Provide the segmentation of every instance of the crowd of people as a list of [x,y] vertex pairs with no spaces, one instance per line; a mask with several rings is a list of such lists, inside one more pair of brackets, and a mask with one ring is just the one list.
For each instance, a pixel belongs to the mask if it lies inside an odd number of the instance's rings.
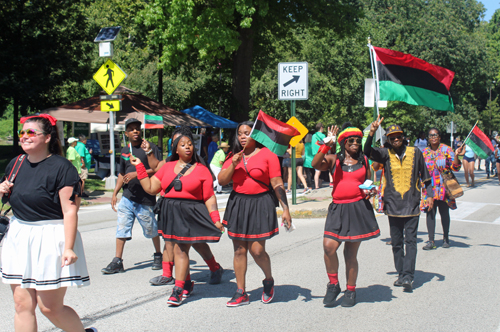
[[[232,241],[234,254],[233,265],[236,281],[235,294],[225,305],[232,307],[249,304],[249,297],[246,291],[246,277],[249,253],[264,274],[261,302],[270,303],[275,296],[275,283],[265,242],[280,233],[276,207],[283,207],[282,222],[287,229],[293,228],[282,171],[283,166],[288,170],[288,189],[291,182],[290,148],[283,160],[249,136],[254,122],[240,122],[232,143],[221,142],[218,134],[211,135],[211,142],[196,149],[194,136],[188,127],[177,128],[169,141],[169,155],[165,160],[156,145],[142,138],[140,120],[128,119],[124,128],[130,144],[122,148],[119,173],[111,205],[117,216],[115,257],[102,271],[102,274],[124,273],[123,254],[125,243],[132,239],[133,223],[138,220],[145,237],[151,239],[154,247],[152,270],[162,270],[162,274],[150,280],[151,285],[174,285],[167,304],[178,306],[193,293],[194,283],[191,279],[189,261],[191,246],[200,254],[210,269],[210,284],[220,284],[224,270],[216,260],[208,244],[218,242],[225,230]],[[340,292],[338,251],[343,242],[347,286],[340,306],[351,307],[356,304],[356,283],[359,269],[357,257],[361,242],[377,237],[380,233],[370,198],[377,194],[381,200],[378,210],[388,215],[394,263],[398,276],[393,285],[412,291],[416,263],[418,222],[421,212],[425,212],[429,239],[423,250],[436,250],[435,235],[436,214],[439,210],[443,231],[443,248],[449,248],[450,210],[456,208],[455,200],[449,197],[443,182],[443,172],[459,171],[463,165],[468,185],[474,186],[474,156],[457,136],[452,148],[441,142],[441,133],[436,127],[420,134],[414,145],[410,146],[402,128],[395,123],[386,127],[387,143],[380,147],[373,147],[374,134],[384,121],[379,117],[371,125],[367,136],[349,122],[327,128],[318,122],[314,135],[308,134],[295,149],[296,171],[305,193],[320,186],[320,173],[328,172],[332,194],[323,234],[323,252],[328,283],[323,302],[326,307],[334,307]],[[67,139],[69,146],[63,158],[55,119],[47,114],[23,118],[19,138],[25,154],[13,159],[5,170],[6,176],[0,184],[0,195],[8,198],[14,214],[2,250],[2,282],[11,285],[16,309],[15,322],[16,330],[36,330],[36,307],[58,327],[66,331],[97,331],[93,328],[85,329],[75,311],[63,302],[67,286],[85,286],[90,283],[81,238],[77,228],[78,210],[90,164],[90,154],[85,145],[85,136]],[[496,150],[488,159],[487,174],[492,176],[500,166],[500,154],[497,134],[491,138]],[[232,182],[232,188],[223,217],[219,214],[216,194]],[[379,190],[367,182],[378,169],[384,170]],[[117,206],[117,195],[123,188],[123,196]],[[21,190],[28,186],[36,190]],[[55,243],[50,248],[44,243]],[[165,242],[162,250],[160,238]]]

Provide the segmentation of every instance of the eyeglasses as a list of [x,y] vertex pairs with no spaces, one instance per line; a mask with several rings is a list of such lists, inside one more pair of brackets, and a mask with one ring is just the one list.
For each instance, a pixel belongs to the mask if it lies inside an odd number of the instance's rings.
[[401,135],[397,135],[399,136],[391,136],[387,138],[391,141],[400,140],[404,139],[403,138],[403,136]]
[[[22,130],[18,131],[18,137],[20,138],[24,137],[25,134],[27,134],[29,138],[32,138],[36,136],[43,135],[43,132],[39,131],[41,130],[33,129],[29,129],[25,130]],[[42,132],[38,134],[37,133],[37,132]]]
[[362,141],[362,139],[360,138],[348,138],[347,140],[348,144],[354,144],[361,145]]
[[439,137],[439,134],[429,134],[428,137],[431,138],[435,137]]

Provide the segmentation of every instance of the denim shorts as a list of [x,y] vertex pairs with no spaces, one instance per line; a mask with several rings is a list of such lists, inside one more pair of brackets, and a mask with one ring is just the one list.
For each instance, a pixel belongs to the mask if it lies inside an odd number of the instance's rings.
[[158,229],[157,222],[152,206],[143,205],[132,201],[125,197],[122,197],[118,205],[117,210],[118,219],[117,224],[116,238],[124,238],[128,240],[132,238],[132,229],[136,217],[142,227],[144,236],[147,238],[152,238],[158,236]]

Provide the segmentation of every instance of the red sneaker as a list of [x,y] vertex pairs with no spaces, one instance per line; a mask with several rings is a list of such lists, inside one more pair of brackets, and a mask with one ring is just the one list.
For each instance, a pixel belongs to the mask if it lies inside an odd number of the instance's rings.
[[170,297],[167,302],[170,305],[175,306],[179,306],[182,302],[183,298],[182,293],[183,293],[183,289],[181,287],[175,286],[173,287],[172,293]]
[[270,303],[274,297],[274,280],[272,279],[269,280],[265,279],[263,281],[264,290],[263,288],[262,298],[262,302],[268,304],[266,303]]
[[236,307],[241,305],[245,305],[249,304],[249,297],[247,293],[242,289],[238,289],[235,294],[231,300],[227,302],[226,306],[231,307]]
[[183,299],[184,298],[188,298],[192,293],[194,288],[194,282],[192,281],[186,281],[184,287],[182,294]]

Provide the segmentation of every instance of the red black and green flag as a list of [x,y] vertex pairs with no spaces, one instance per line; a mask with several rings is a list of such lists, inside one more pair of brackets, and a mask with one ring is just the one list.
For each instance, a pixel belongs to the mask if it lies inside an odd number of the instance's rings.
[[493,146],[490,139],[475,125],[465,142],[465,144],[469,146],[480,159],[486,159],[494,150]]
[[454,106],[449,91],[455,73],[445,68],[432,64],[408,54],[378,47],[372,47],[376,56],[376,64],[377,76],[379,84],[379,100],[402,101],[414,105],[426,106],[437,110],[448,111],[454,111]]
[[144,128],[147,129],[162,129],[164,128],[163,121],[163,117],[154,115],[145,114],[144,117]]
[[300,135],[300,133],[297,129],[266,114],[260,109],[257,119],[256,119],[250,136],[256,141],[260,143],[279,156],[283,155],[287,150],[290,140],[295,136]]

